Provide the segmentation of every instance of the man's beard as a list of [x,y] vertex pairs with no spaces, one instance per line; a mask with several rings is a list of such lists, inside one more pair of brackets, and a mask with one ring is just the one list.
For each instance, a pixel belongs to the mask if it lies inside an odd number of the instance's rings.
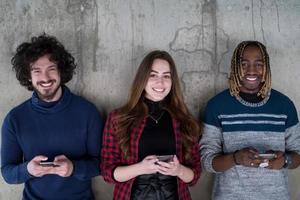
[[[41,85],[40,87],[41,88],[38,88],[34,87],[34,91],[36,91],[36,94],[37,92],[39,98],[44,101],[49,102],[54,98],[58,91],[61,86],[62,85],[57,85],[57,87],[53,89],[51,88],[47,89],[43,89]],[[54,82],[53,84],[57,83],[56,82],[56,80],[51,80],[47,82]],[[38,82],[37,85],[40,85],[42,83],[46,83],[44,82]],[[44,92],[39,92],[42,91]]]

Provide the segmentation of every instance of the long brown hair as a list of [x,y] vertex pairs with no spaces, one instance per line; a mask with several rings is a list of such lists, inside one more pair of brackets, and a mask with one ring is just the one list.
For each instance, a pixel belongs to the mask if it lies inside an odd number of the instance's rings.
[[174,60],[167,51],[161,51],[157,50],[151,52],[145,56],[139,67],[131,87],[129,98],[128,102],[118,110],[116,120],[116,133],[120,147],[126,158],[130,154],[129,150],[130,140],[130,134],[133,127],[138,126],[141,122],[148,114],[148,109],[143,100],[145,95],[145,89],[152,67],[153,61],[156,59],[161,59],[167,61],[170,66],[172,84],[171,89],[165,100],[165,105],[164,106],[171,116],[179,122],[182,135],[183,145],[183,154],[186,159],[190,158],[192,144],[196,141],[197,142],[200,135],[200,129],[198,124],[194,118],[189,112],[183,100],[183,96],[180,87],[179,80]]
[[251,46],[255,46],[259,48],[261,52],[263,59],[264,64],[262,80],[263,84],[260,90],[257,95],[259,96],[260,95],[263,99],[267,96],[271,89],[271,74],[269,56],[265,46],[261,43],[257,41],[243,41],[238,45],[234,51],[231,62],[231,71],[229,81],[230,94],[233,96],[237,96],[239,93],[241,85],[241,80],[244,75],[243,75],[241,67],[241,61],[243,53],[246,47]]

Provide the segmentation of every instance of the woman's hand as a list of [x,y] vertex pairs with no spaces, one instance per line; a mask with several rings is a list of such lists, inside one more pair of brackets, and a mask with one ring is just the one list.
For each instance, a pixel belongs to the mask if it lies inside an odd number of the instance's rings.
[[138,166],[141,172],[141,174],[139,175],[146,174],[152,174],[158,172],[158,168],[159,166],[155,163],[158,163],[158,160],[156,156],[154,155],[149,155],[151,156],[146,156],[142,161],[138,163]]
[[169,162],[165,162],[159,161],[157,162],[158,168],[158,172],[164,175],[175,176],[176,176],[182,180],[183,182],[188,183],[192,181],[194,177],[194,173],[193,170],[181,164],[180,163],[178,159],[175,154],[173,161]]
[[174,158],[173,156],[173,161],[169,162],[158,161],[157,163],[158,167],[158,172],[164,175],[177,176],[179,176],[182,170],[182,166],[178,160],[178,159],[175,154]]
[[124,166],[119,166],[114,170],[113,175],[114,179],[119,182],[124,182],[136,177],[140,175],[147,174],[152,174],[158,172],[158,166],[159,165],[155,164],[158,160],[156,156],[155,155],[152,155],[145,157],[141,162],[130,165]]

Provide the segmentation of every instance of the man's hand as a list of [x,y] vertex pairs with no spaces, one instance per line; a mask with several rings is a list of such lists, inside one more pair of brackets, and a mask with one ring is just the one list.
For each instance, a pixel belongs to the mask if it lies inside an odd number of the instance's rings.
[[47,174],[52,174],[53,167],[51,166],[41,166],[40,163],[42,161],[44,161],[48,159],[47,157],[42,155],[37,155],[39,156],[35,156],[27,165],[27,169],[30,175],[37,177],[41,177]]
[[271,152],[276,154],[276,158],[275,158],[271,160],[269,160],[269,164],[268,168],[271,169],[279,170],[280,169],[284,166],[285,159],[284,158],[284,153],[280,151],[273,151]]
[[53,173],[58,175],[62,177],[68,177],[72,175],[74,168],[72,161],[71,161],[64,155],[58,155],[60,156],[56,156],[54,160],[55,167],[53,167]]
[[234,153],[235,159],[238,164],[249,167],[258,167],[263,161],[263,159],[259,158],[258,151],[252,147],[247,147],[249,148],[244,148]]

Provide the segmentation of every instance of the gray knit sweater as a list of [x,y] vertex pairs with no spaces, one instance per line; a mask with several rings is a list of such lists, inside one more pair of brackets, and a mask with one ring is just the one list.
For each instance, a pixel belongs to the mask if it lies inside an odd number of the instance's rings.
[[223,172],[216,172],[212,166],[212,161],[216,155],[231,153],[237,150],[247,147],[253,147],[263,153],[269,150],[278,151],[293,151],[300,154],[300,127],[295,106],[289,98],[273,89],[270,95],[261,102],[255,104],[246,102],[231,96],[229,90],[225,90],[209,101],[206,109],[204,123],[204,132],[200,144],[201,161],[204,169],[209,172],[215,173],[212,199],[217,200],[286,200],[290,199],[288,184],[287,169],[276,170],[272,170],[265,168],[253,168],[237,165]]

